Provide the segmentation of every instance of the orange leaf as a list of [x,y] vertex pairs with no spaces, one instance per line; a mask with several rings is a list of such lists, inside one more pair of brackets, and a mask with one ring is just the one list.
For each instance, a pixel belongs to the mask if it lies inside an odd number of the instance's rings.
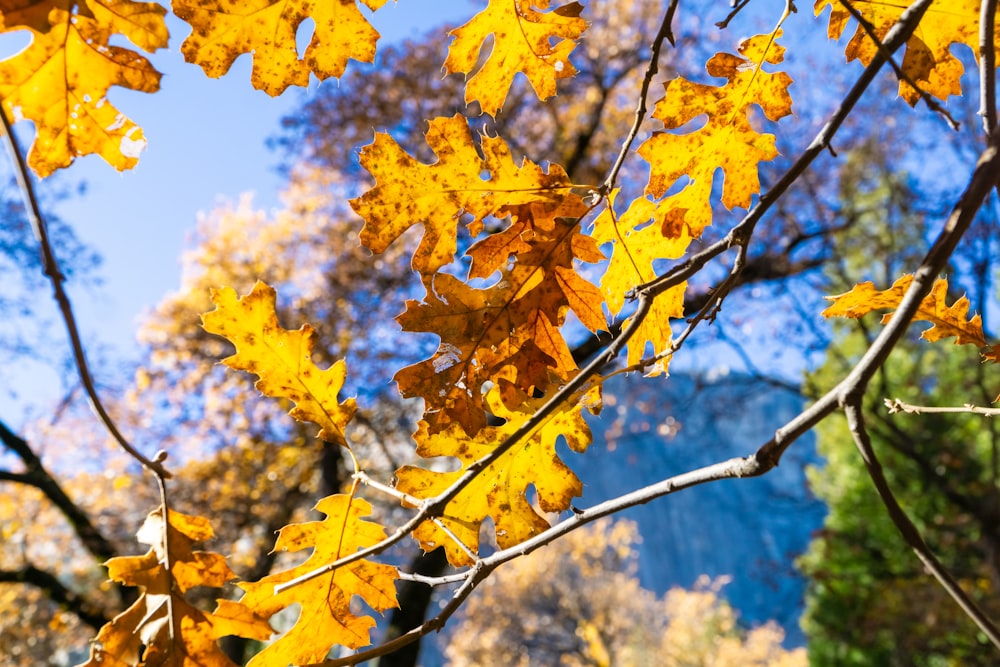
[[365,500],[345,495],[334,495],[321,500],[314,509],[328,516],[322,521],[288,525],[281,529],[275,547],[277,551],[297,551],[309,548],[313,550],[308,559],[294,568],[264,577],[260,582],[239,584],[246,592],[240,602],[267,619],[291,605],[300,604],[301,610],[294,626],[250,661],[247,667],[285,667],[291,663],[296,664],[316,662],[323,659],[334,645],[356,648],[370,644],[369,634],[376,621],[368,616],[356,616],[350,609],[351,597],[357,596],[378,613],[398,606],[395,589],[396,571],[394,567],[362,559],[311,579],[279,593],[274,592],[275,586],[312,571],[358,550],[372,545],[385,538],[385,531],[376,524],[361,519],[371,513],[371,507]]
[[[331,0],[327,2],[258,0],[175,0],[172,6],[176,15],[191,24],[193,31],[181,46],[186,61],[200,65],[208,76],[218,78],[228,71],[239,55],[253,53],[252,85],[272,96],[279,95],[291,85],[307,86],[311,72],[321,80],[342,75],[349,59],[372,63],[379,34],[361,13],[356,0]],[[314,33],[302,59],[298,58],[295,35],[303,21],[311,18],[315,23]],[[373,11],[384,5],[387,0],[362,0]]]
[[[583,7],[577,2],[564,4],[549,12],[540,12],[549,8],[551,0],[489,0],[488,6],[467,23],[449,33],[454,37],[444,67],[448,73],[476,73],[467,80],[465,102],[478,101],[483,112],[493,116],[501,109],[516,73],[524,73],[540,100],[556,95],[556,80],[573,76],[576,72],[567,58],[575,47],[574,40],[580,37],[586,28],[586,22],[579,17]],[[480,67],[480,50],[491,34],[493,38],[492,50]]]
[[80,156],[96,153],[119,171],[133,167],[146,143],[142,130],[109,103],[107,92],[115,85],[142,92],[156,92],[159,88],[160,75],[145,58],[125,47],[108,45],[113,36],[122,35],[144,49],[151,52],[167,46],[168,35],[164,20],[165,9],[158,4],[134,2],[127,0],[88,0],[79,4],[65,0],[9,8],[0,3],[5,32],[28,29],[33,39],[26,49],[0,62],[0,94],[4,111],[12,121],[29,120],[35,124],[36,136],[28,157],[29,165],[41,178],[67,166]]
[[141,665],[169,665],[179,667],[234,667],[216,643],[219,638],[232,635],[261,640],[268,640],[273,632],[267,622],[239,603],[220,599],[215,613],[205,613],[188,603],[183,594],[198,586],[219,587],[236,578],[220,554],[193,550],[193,543],[211,538],[213,534],[207,519],[169,511],[169,524],[164,527],[162,509],[150,513],[138,534],[139,541],[152,546],[145,555],[113,558],[107,562],[110,579],[141,588],[141,593],[137,601],[100,630],[91,646],[90,659],[81,667],[137,667]]
[[775,40],[781,35],[780,30],[772,34],[758,35],[743,41],[739,48],[740,56],[719,52],[707,62],[707,71],[711,76],[727,78],[727,83],[720,87],[694,83],[680,77],[666,83],[666,96],[657,103],[653,116],[662,121],[667,130],[679,129],[703,115],[708,117],[704,125],[685,134],[657,132],[637,150],[652,166],[646,193],[656,197],[665,195],[679,178],[686,176],[690,181],[681,192],[674,195],[670,207],[661,210],[659,221],[666,226],[665,214],[672,210],[681,210],[690,236],[696,239],[711,221],[710,199],[715,171],[721,169],[724,174],[721,202],[728,208],[749,206],[752,195],[760,191],[758,163],[774,159],[778,155],[773,135],[757,133],[750,124],[750,110],[753,105],[759,106],[770,120],[775,121],[791,113],[791,99],[787,90],[792,81],[787,74],[764,72],[762,63],[781,63],[784,50]]
[[577,197],[555,212],[529,206],[518,207],[509,227],[475,244],[467,253],[473,258],[470,278],[486,278],[499,271],[499,279],[489,287],[475,288],[448,274],[438,274],[428,284],[428,292],[423,302],[408,301],[406,311],[397,318],[405,331],[436,333],[442,341],[434,357],[401,370],[395,377],[403,396],[421,396],[425,402],[425,419],[432,434],[455,420],[472,436],[486,424],[483,388],[489,381],[515,387],[524,392],[546,391],[552,384],[567,380],[578,370],[560,330],[571,308],[585,325],[595,331],[607,327],[599,290],[574,271],[574,260],[595,261],[603,258],[592,239],[581,234],[579,223],[566,221],[586,210]]
[[[955,336],[955,344],[970,344],[982,349],[988,347],[982,328],[981,317],[977,314],[968,320],[969,300],[963,295],[951,307],[946,304],[948,285],[946,279],[938,279],[927,296],[923,299],[913,319],[932,323],[932,327],[922,332],[921,337],[932,342]],[[825,297],[834,303],[822,312],[825,317],[844,317],[856,319],[876,310],[895,310],[912,283],[913,275],[904,275],[895,282],[891,288],[881,291],[876,290],[872,282],[857,284],[850,292],[837,296]],[[880,323],[884,324],[891,320],[892,312],[883,315]],[[994,352],[986,358],[996,357]]]
[[[924,90],[937,98],[945,100],[951,95],[961,95],[961,80],[964,70],[962,62],[951,53],[952,44],[966,44],[978,58],[979,46],[980,0],[949,0],[934,4],[927,10],[915,32],[908,41],[901,66],[904,72]],[[875,35],[882,40],[907,6],[905,3],[887,3],[883,1],[853,0],[852,5],[873,26]],[[867,66],[879,51],[863,27],[859,25],[844,51],[848,62],[857,59]],[[839,39],[852,17],[850,12],[839,3],[832,0],[817,0],[814,9],[817,17],[828,4],[831,8],[828,32],[830,39]],[[900,81],[899,93],[912,107],[919,99],[919,93],[905,81]]]
[[498,213],[502,207],[537,203],[557,206],[567,196],[570,184],[565,172],[554,164],[547,173],[526,159],[518,168],[506,143],[498,137],[482,137],[482,157],[478,152],[466,119],[457,115],[450,118],[441,117],[430,121],[426,139],[438,159],[435,164],[425,165],[412,158],[387,134],[376,134],[375,141],[361,151],[361,163],[376,179],[376,186],[351,202],[352,208],[366,220],[361,233],[361,243],[375,252],[381,252],[410,227],[421,223],[424,227],[423,238],[413,257],[413,269],[425,274],[432,273],[452,261],[456,250],[457,224],[463,213],[472,216],[469,225],[473,235],[478,234],[484,217]]
[[[492,517],[495,526],[497,542],[502,549],[513,546],[548,528],[549,524],[532,506],[526,494],[529,486],[533,486],[542,512],[558,512],[568,509],[573,498],[582,494],[582,483],[558,457],[555,450],[557,441],[562,437],[573,451],[584,452],[591,441],[591,433],[581,414],[582,405],[562,407],[539,427],[484,470],[447,505],[441,520],[468,549],[474,552],[478,550],[480,526],[486,517]],[[488,400],[493,414],[507,421],[503,425],[483,428],[475,437],[468,437],[459,426],[453,424],[438,434],[429,433],[426,422],[421,422],[415,437],[418,444],[417,453],[424,457],[456,457],[463,463],[460,471],[441,473],[406,465],[397,472],[397,490],[425,500],[438,495],[464,473],[469,464],[486,456],[502,441],[527,421],[544,400],[526,398],[522,393],[517,411],[508,409],[500,396],[500,388],[489,391]],[[426,551],[444,545],[449,561],[455,566],[471,564],[469,556],[450,536],[433,522],[427,521],[414,530],[414,535]]]
[[338,395],[346,376],[346,363],[341,359],[325,370],[321,370],[311,361],[317,335],[308,323],[297,330],[286,330],[279,324],[275,310],[276,293],[270,286],[258,281],[247,296],[238,297],[234,289],[211,290],[216,309],[202,316],[204,330],[225,337],[236,346],[236,353],[222,361],[230,368],[252,372],[260,377],[254,386],[267,396],[292,400],[296,407],[289,412],[293,418],[318,424],[321,428],[319,438],[347,447],[344,429],[357,410],[354,398],[338,403]]

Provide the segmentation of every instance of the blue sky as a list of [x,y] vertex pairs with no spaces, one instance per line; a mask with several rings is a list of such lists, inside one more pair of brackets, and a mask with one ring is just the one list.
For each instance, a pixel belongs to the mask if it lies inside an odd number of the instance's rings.
[[[190,28],[179,20],[169,16],[170,49],[150,56],[154,66],[164,74],[159,93],[145,94],[112,87],[108,97],[123,112],[143,127],[148,144],[135,170],[119,173],[95,156],[80,159],[68,169],[39,186],[41,193],[86,184],[86,192],[48,207],[72,226],[80,238],[103,256],[102,285],[90,290],[70,289],[87,345],[110,347],[116,355],[126,356],[135,351],[134,333],[139,316],[178,284],[178,258],[199,211],[209,211],[219,202],[253,190],[258,207],[276,206],[283,183],[275,168],[279,158],[265,147],[265,141],[278,132],[280,119],[299,105],[310,92],[292,88],[277,99],[253,89],[250,83],[250,55],[240,57],[225,78],[209,80],[197,66],[185,63],[179,49]],[[387,4],[370,18],[382,36],[379,45],[419,35],[447,20],[463,21],[475,11],[471,2],[442,3],[438,0],[407,0]],[[0,406],[0,418],[20,425],[26,405],[58,400],[62,388],[52,369],[32,368],[15,381],[22,389],[20,400]],[[0,55],[7,56],[27,43],[23,33],[0,40]],[[17,129],[26,148],[31,135],[29,127]],[[49,299],[47,288],[38,298]],[[335,79],[321,85],[339,85]]]

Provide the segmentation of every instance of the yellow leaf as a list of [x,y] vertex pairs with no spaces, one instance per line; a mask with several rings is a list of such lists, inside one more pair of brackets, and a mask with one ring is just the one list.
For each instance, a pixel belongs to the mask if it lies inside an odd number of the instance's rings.
[[[473,552],[478,552],[480,526],[486,517],[492,517],[495,526],[497,542],[501,548],[514,546],[548,528],[549,524],[530,504],[527,494],[528,486],[534,487],[539,508],[545,512],[559,512],[569,508],[572,498],[582,493],[582,483],[558,457],[554,448],[561,437],[573,451],[584,452],[591,441],[591,433],[581,414],[583,405],[564,406],[522,440],[484,470],[447,505],[441,520],[460,541]],[[505,420],[504,425],[484,427],[475,437],[468,437],[457,423],[436,434],[429,433],[426,422],[421,422],[415,437],[418,444],[417,453],[424,457],[456,457],[462,462],[462,468],[454,472],[436,472],[406,465],[398,471],[396,489],[422,499],[437,496],[464,473],[469,464],[485,456],[530,418],[543,401],[520,396],[521,404],[516,412],[508,409],[500,396],[500,388],[493,388],[488,397],[492,413]],[[450,536],[433,522],[428,521],[418,527],[413,533],[426,551],[443,545],[452,565],[471,564],[469,556]]]
[[[656,275],[652,263],[658,260],[682,257],[692,240],[685,231],[672,238],[665,236],[660,226],[653,223],[660,205],[643,196],[634,200],[620,217],[613,210],[618,191],[610,194],[607,207],[595,221],[593,236],[598,244],[612,243],[611,260],[601,281],[600,288],[612,313],[618,314],[626,304],[626,295],[635,288],[654,279]],[[672,341],[671,319],[683,317],[683,298],[687,283],[682,283],[657,297],[646,319],[628,344],[627,362],[630,366],[642,359],[648,343],[652,343],[654,356],[668,349]],[[666,363],[660,363],[650,374],[659,374],[666,371]]]
[[[952,44],[966,44],[978,58],[979,46],[980,0],[948,0],[932,4],[908,41],[901,66],[904,72],[925,91],[944,101],[951,95],[961,95],[961,80],[964,70],[961,61],[951,53]],[[875,35],[882,40],[907,7],[907,3],[887,3],[883,1],[853,0],[852,5],[873,26]],[[863,27],[859,25],[844,51],[848,62],[857,59],[867,66],[879,51]],[[850,12],[835,0],[817,0],[813,9],[818,17],[828,4],[831,8],[828,32],[830,39],[839,39],[852,17]],[[911,106],[919,100],[919,92],[904,81],[900,81],[899,93]]]
[[123,170],[134,166],[146,142],[142,130],[109,103],[107,94],[112,85],[143,92],[156,92],[159,88],[160,75],[144,57],[127,48],[108,44],[115,35],[122,35],[149,52],[167,46],[168,33],[163,19],[166,10],[158,4],[133,2],[126,0],[88,0],[80,5],[67,0],[9,8],[0,3],[5,31],[28,29],[33,39],[26,49],[0,62],[0,97],[3,101],[3,110],[12,121],[29,120],[35,124],[36,136],[28,157],[29,165],[41,178],[67,166],[80,156],[98,154],[116,169]]
[[[987,345],[982,328],[981,317],[977,314],[968,320],[969,299],[963,295],[949,307],[946,302],[948,286],[946,279],[937,279],[927,297],[923,299],[913,319],[932,323],[932,327],[922,332],[921,337],[932,342],[955,336],[955,344],[968,344],[985,349]],[[912,282],[912,275],[903,275],[888,289],[879,292],[870,281],[856,285],[851,291],[841,295],[826,298],[834,303],[821,314],[826,317],[844,317],[856,319],[876,310],[895,311]],[[881,322],[885,324],[891,320],[892,312],[883,315]]]
[[484,113],[494,116],[501,109],[516,73],[524,73],[540,100],[556,95],[556,80],[574,76],[576,71],[567,59],[587,25],[579,16],[583,6],[576,2],[564,4],[549,12],[537,11],[549,9],[550,0],[489,0],[488,6],[467,23],[449,33],[454,37],[444,67],[447,72],[470,74],[477,69],[483,44],[492,34],[493,44],[491,52],[472,77],[467,80],[465,102],[478,101]]
[[314,422],[321,427],[319,438],[347,447],[344,429],[357,410],[354,398],[338,403],[338,395],[346,376],[346,363],[341,359],[325,370],[320,370],[312,361],[316,335],[311,326],[305,323],[299,330],[286,330],[279,324],[275,310],[276,293],[270,286],[258,281],[250,293],[240,298],[232,288],[212,291],[212,299],[217,309],[203,315],[203,325],[206,331],[226,338],[236,346],[236,353],[222,361],[231,368],[251,372],[260,377],[254,386],[265,395],[291,400],[296,406],[288,413],[297,420]]
[[[161,665],[176,667],[235,667],[216,644],[219,638],[231,635],[266,641],[272,633],[269,624],[240,603],[220,600],[214,613],[203,612],[187,602],[183,594],[197,586],[219,587],[236,578],[220,554],[193,550],[193,542],[209,539],[213,534],[207,519],[170,511],[168,525],[164,527],[162,510],[158,509],[150,513],[138,534],[139,541],[152,547],[145,555],[112,558],[107,564],[110,578],[123,584],[140,587],[141,594],[135,603],[102,628],[91,645],[90,659],[82,667],[131,667]],[[169,573],[164,565],[170,563]]]
[[361,150],[361,164],[376,180],[376,186],[351,202],[352,207],[366,221],[361,233],[361,242],[374,252],[381,252],[413,225],[423,224],[423,238],[413,257],[413,268],[424,274],[432,273],[452,261],[456,251],[457,225],[463,213],[472,216],[469,225],[474,237],[478,233],[486,216],[498,214],[502,208],[537,203],[557,207],[569,192],[570,183],[563,169],[553,164],[547,173],[526,159],[518,168],[506,143],[498,137],[482,137],[482,157],[478,151],[466,119],[458,114],[450,118],[441,117],[430,121],[426,139],[439,161],[428,166],[412,158],[387,134],[377,133],[374,142]]
[[240,583],[246,592],[240,602],[267,619],[289,605],[298,604],[302,608],[294,626],[250,661],[247,667],[285,667],[290,663],[296,664],[316,662],[323,659],[334,645],[356,648],[370,644],[369,633],[376,621],[368,616],[358,616],[350,611],[351,596],[357,596],[378,613],[398,606],[395,589],[396,571],[394,567],[362,559],[278,593],[274,593],[274,587],[384,539],[385,531],[376,524],[361,519],[371,513],[371,507],[365,500],[345,495],[334,495],[320,500],[315,509],[328,515],[323,521],[289,525],[281,529],[275,547],[276,551],[297,551],[311,547],[312,553],[305,562],[289,570],[270,575],[255,583]]
[[775,40],[781,35],[780,29],[773,34],[758,35],[743,41],[739,48],[740,56],[719,52],[707,62],[707,71],[711,76],[727,78],[727,83],[719,87],[695,83],[680,77],[667,83],[665,97],[658,102],[653,114],[669,130],[679,129],[701,116],[708,116],[704,125],[685,134],[657,132],[637,150],[652,166],[646,193],[659,198],[669,191],[679,179],[686,176],[690,182],[672,198],[670,207],[660,210],[659,223],[667,227],[666,213],[677,210],[691,210],[693,214],[681,213],[691,238],[697,238],[711,220],[709,202],[716,170],[723,170],[722,203],[728,208],[749,206],[752,195],[760,191],[758,164],[777,157],[774,135],[755,132],[750,122],[750,108],[757,104],[771,121],[775,121],[791,113],[791,99],[787,90],[792,82],[788,74],[764,72],[763,63],[782,63],[784,50]]
[[[373,62],[378,33],[361,13],[356,0],[330,0],[326,2],[258,0],[174,0],[173,9],[177,16],[191,24],[193,31],[181,46],[186,61],[200,65],[208,76],[218,78],[226,73],[239,55],[253,53],[252,85],[272,96],[279,95],[291,85],[307,86],[311,72],[321,80],[342,75],[349,59]],[[303,21],[311,18],[315,23],[314,33],[302,59],[298,58],[295,35]],[[373,11],[385,4],[386,0],[362,0]]]

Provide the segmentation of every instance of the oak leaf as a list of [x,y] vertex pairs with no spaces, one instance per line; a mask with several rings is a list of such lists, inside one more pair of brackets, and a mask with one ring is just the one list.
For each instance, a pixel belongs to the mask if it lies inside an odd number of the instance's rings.
[[207,332],[223,336],[236,346],[236,353],[222,361],[231,368],[253,373],[260,377],[254,386],[265,395],[291,400],[296,406],[288,413],[296,420],[316,423],[321,427],[319,437],[329,442],[348,447],[344,429],[357,410],[354,398],[339,402],[338,397],[346,376],[346,363],[341,359],[325,370],[319,369],[312,360],[316,339],[316,333],[308,323],[297,330],[286,330],[279,324],[275,310],[276,293],[270,286],[258,280],[250,293],[240,298],[232,287],[212,291],[212,299],[217,308],[203,315],[203,327]]
[[553,164],[547,172],[528,160],[517,166],[508,146],[500,137],[481,137],[481,156],[465,118],[457,115],[449,118],[441,117],[429,121],[426,139],[439,161],[427,166],[412,158],[387,134],[377,133],[374,142],[361,151],[360,163],[377,180],[374,187],[351,202],[352,208],[366,221],[361,233],[361,242],[374,252],[381,252],[413,225],[423,224],[423,238],[413,256],[413,268],[424,274],[433,273],[453,260],[456,250],[457,226],[462,215],[470,216],[469,227],[474,237],[481,229],[484,218],[498,213],[502,208],[537,203],[557,206],[569,194],[570,182],[562,168]]
[[[964,70],[962,62],[951,53],[952,44],[966,44],[978,58],[979,46],[980,0],[949,0],[931,5],[907,43],[901,66],[903,71],[926,92],[942,100],[952,95],[961,95],[961,80]],[[871,26],[876,37],[881,41],[906,8],[906,3],[887,3],[883,1],[853,0],[852,5]],[[856,59],[868,66],[879,50],[863,26],[859,25],[846,47],[845,54],[848,62]],[[817,0],[814,6],[815,15],[819,16],[827,6],[831,8],[828,31],[830,39],[839,39],[852,17],[851,13],[840,3],[833,0]],[[898,92],[912,107],[920,98],[920,92],[901,79]]]
[[246,591],[240,602],[265,619],[292,605],[300,605],[301,610],[294,626],[252,659],[247,667],[285,667],[289,664],[313,663],[322,660],[334,645],[356,648],[370,644],[369,632],[376,624],[374,618],[353,614],[349,605],[353,596],[358,596],[370,607],[379,613],[398,606],[395,589],[396,568],[361,559],[276,593],[275,587],[376,543],[386,537],[384,530],[376,524],[361,519],[371,513],[371,506],[365,500],[347,495],[334,495],[320,500],[314,509],[327,515],[324,520],[285,526],[279,533],[275,546],[276,551],[297,551],[311,548],[312,552],[308,559],[294,568],[264,577],[258,582],[238,584]]
[[[948,284],[946,279],[940,278],[934,283],[930,292],[921,302],[912,320],[929,322],[933,325],[920,334],[923,339],[933,342],[955,336],[955,344],[971,344],[982,350],[986,359],[996,361],[999,350],[989,347],[984,334],[980,315],[975,314],[972,318],[968,318],[969,300],[964,294],[949,307],[947,303]],[[834,303],[821,313],[826,317],[843,317],[857,319],[873,311],[886,310],[895,311],[912,283],[913,276],[908,274],[901,277],[887,290],[876,290],[872,282],[865,282],[854,286],[850,292],[827,298]],[[883,325],[892,319],[892,312],[886,312],[880,320]]]
[[[466,549],[474,553],[478,551],[480,526],[486,517],[493,518],[498,546],[505,548],[519,544],[549,527],[549,523],[533,508],[528,496],[529,485],[534,488],[538,505],[542,512],[559,512],[568,509],[573,498],[582,494],[582,483],[556,454],[556,445],[561,437],[573,451],[584,452],[591,441],[591,433],[582,416],[583,404],[562,406],[532,432],[486,468],[447,505],[440,520],[463,545],[457,544],[447,532],[431,521],[424,522],[413,533],[426,551],[443,545],[449,561],[455,566],[472,564]],[[440,494],[465,472],[469,465],[493,451],[495,447],[527,421],[542,403],[542,399],[529,399],[523,395],[517,410],[508,409],[501,398],[499,387],[489,391],[487,399],[494,415],[506,421],[502,425],[484,427],[475,437],[468,437],[457,423],[436,434],[429,433],[426,422],[421,422],[415,435],[418,454],[423,457],[456,457],[463,466],[455,472],[437,472],[407,465],[397,471],[397,489],[417,498],[426,499]],[[589,395],[586,400],[593,402],[597,397]]]
[[[330,0],[326,3],[308,0],[175,0],[172,7],[176,15],[191,24],[193,31],[181,46],[185,59],[200,66],[209,77],[217,78],[225,74],[239,55],[253,53],[252,86],[273,96],[279,95],[291,85],[307,86],[311,72],[321,80],[342,75],[349,59],[372,63],[379,34],[362,14],[356,0]],[[296,34],[305,19],[314,20],[314,33],[302,60],[298,57]],[[361,0],[369,9],[376,10],[385,4],[386,0]]]
[[[793,81],[785,72],[764,72],[763,63],[782,63],[784,50],[775,40],[782,34],[779,30],[774,33],[754,36],[740,43],[739,54],[716,53],[706,65],[709,75],[728,79],[724,86],[698,84],[679,77],[665,84],[666,95],[656,104],[653,116],[661,121],[667,130],[678,130],[701,116],[708,116],[703,125],[685,134],[657,132],[639,147],[638,152],[650,163],[651,171],[646,193],[658,198],[664,196],[682,176],[689,179],[683,190],[671,196],[669,206],[659,208],[658,220],[667,235],[676,235],[681,217],[690,237],[697,238],[711,222],[710,200],[715,172],[720,169],[724,175],[721,201],[728,208],[749,206],[752,195],[760,191],[758,168],[759,162],[773,160],[778,155],[774,135],[758,133],[750,123],[751,107],[758,106],[770,120],[775,121],[792,113],[788,88]],[[666,217],[672,211],[675,218]]]
[[[515,75],[520,71],[527,77],[539,99],[543,100],[556,94],[556,80],[574,76],[576,71],[567,58],[576,46],[574,40],[582,35],[588,24],[580,16],[583,7],[577,2],[567,3],[547,12],[541,11],[550,8],[550,0],[489,0],[488,6],[467,23],[451,32],[453,38],[444,67],[448,73],[474,74],[467,80],[465,102],[478,101],[482,111],[494,117],[502,107]],[[492,34],[493,40],[492,50],[480,67],[480,50]]]
[[164,21],[165,9],[159,4],[126,0],[88,0],[78,3],[67,0],[25,3],[0,2],[4,32],[28,29],[31,34],[31,42],[25,50],[0,61],[0,95],[3,110],[13,122],[29,120],[35,124],[36,136],[28,156],[28,164],[41,178],[68,166],[78,157],[96,153],[119,171],[135,166],[146,141],[141,128],[115,108],[106,97],[112,85],[149,93],[159,90],[160,75],[147,59],[130,49],[108,43],[117,36],[123,36],[142,49],[151,52],[167,46],[168,34]]
[[267,622],[240,603],[220,599],[214,613],[203,612],[190,604],[183,595],[197,586],[219,587],[236,578],[220,554],[193,550],[193,544],[211,538],[213,533],[207,519],[169,511],[168,525],[164,527],[162,508],[150,513],[137,535],[140,542],[152,546],[145,555],[112,558],[107,563],[110,579],[127,585],[140,587],[141,594],[134,604],[101,628],[91,646],[90,659],[81,667],[151,667],[160,665],[174,667],[227,667],[234,666],[217,644],[218,638],[233,635],[260,640],[268,640],[273,632]]
[[507,397],[511,389],[531,394],[570,379],[578,369],[560,329],[571,309],[591,331],[607,328],[600,292],[574,269],[575,261],[594,262],[604,259],[593,239],[580,233],[580,225],[576,220],[586,209],[577,197],[554,211],[541,206],[520,206],[511,215],[511,225],[473,245],[467,253],[472,257],[470,280],[484,280],[498,273],[496,281],[485,287],[474,287],[448,274],[439,274],[427,283],[427,294],[422,302],[407,300],[405,312],[397,318],[405,331],[434,333],[440,337],[440,347],[432,358],[400,370],[395,377],[402,395],[423,397],[429,432],[436,432],[451,422],[458,422],[470,436],[486,425],[486,408],[483,387],[497,382]]

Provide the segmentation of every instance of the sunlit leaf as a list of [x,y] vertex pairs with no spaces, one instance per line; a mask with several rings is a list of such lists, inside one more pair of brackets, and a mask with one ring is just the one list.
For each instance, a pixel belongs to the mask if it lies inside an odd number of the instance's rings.
[[[173,9],[177,16],[191,24],[193,30],[181,47],[185,60],[199,65],[209,77],[217,78],[225,74],[239,55],[253,53],[252,85],[273,96],[280,94],[291,85],[307,86],[311,72],[321,79],[341,76],[349,59],[372,63],[379,34],[362,14],[356,0],[332,0],[328,2],[255,0],[175,0]],[[314,21],[312,38],[301,60],[296,46],[296,33],[307,18]],[[384,5],[387,0],[361,0],[370,9],[375,10]]]
[[321,661],[335,644],[355,649],[370,644],[369,632],[377,624],[372,617],[352,612],[350,603],[353,596],[357,596],[378,613],[398,606],[394,584],[398,574],[394,567],[362,559],[275,594],[274,587],[386,538],[381,526],[361,519],[371,513],[371,506],[365,500],[347,495],[335,495],[322,499],[314,509],[327,515],[324,520],[285,526],[279,534],[274,550],[295,552],[304,549],[313,549],[309,558],[296,567],[265,577],[258,582],[239,584],[246,592],[240,602],[266,619],[291,605],[299,605],[301,609],[293,627],[255,656],[248,667],[287,667],[288,663],[299,664]]
[[[502,107],[515,76],[519,71],[526,76],[540,100],[556,95],[556,81],[576,74],[568,58],[587,24],[580,16],[583,7],[577,2],[567,3],[547,12],[551,0],[489,0],[488,6],[467,23],[451,32],[453,39],[444,66],[447,72],[472,74],[466,84],[466,102],[478,101],[484,113],[495,116]],[[491,35],[494,40],[489,54],[480,67],[480,52]]]
[[203,325],[206,331],[225,337],[236,346],[236,353],[222,361],[229,367],[250,372],[260,376],[255,385],[264,395],[291,400],[296,406],[288,413],[297,420],[313,422],[321,427],[319,438],[347,447],[344,429],[357,410],[354,398],[339,402],[338,395],[346,376],[346,364],[342,359],[323,371],[312,360],[316,334],[310,325],[304,324],[299,330],[286,330],[279,324],[275,310],[276,294],[270,286],[258,281],[250,293],[240,298],[232,288],[213,290],[212,297],[217,309],[203,315]]

